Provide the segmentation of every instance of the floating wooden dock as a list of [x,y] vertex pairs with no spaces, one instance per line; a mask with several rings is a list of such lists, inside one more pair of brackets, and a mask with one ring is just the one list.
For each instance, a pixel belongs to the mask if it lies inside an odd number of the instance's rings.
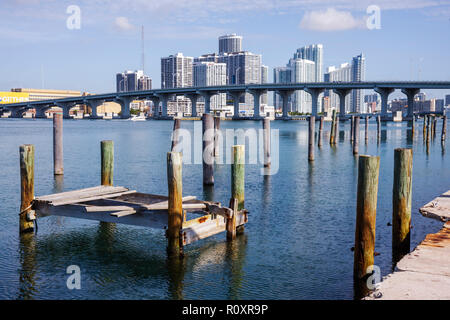
[[[159,195],[141,193],[124,187],[102,186],[95,187],[36,197],[31,204],[37,218],[45,217],[51,215],[70,217],[114,223],[118,223],[166,230],[168,226],[168,197]],[[193,196],[182,197],[183,218],[182,227],[180,233],[180,241],[183,246],[216,234],[226,231],[227,221],[235,215],[236,221],[236,227],[243,225],[248,221],[247,210],[235,210],[222,206],[218,203],[198,200]],[[187,220],[188,215],[197,217]]]
[[450,191],[448,191],[424,206],[419,210],[423,216],[432,218],[442,221],[447,221],[441,230],[434,234],[428,234],[424,240],[410,253],[403,257],[396,265],[395,272],[385,277],[377,290],[369,295],[366,299],[371,300],[375,299],[396,300],[450,300],[450,218]]

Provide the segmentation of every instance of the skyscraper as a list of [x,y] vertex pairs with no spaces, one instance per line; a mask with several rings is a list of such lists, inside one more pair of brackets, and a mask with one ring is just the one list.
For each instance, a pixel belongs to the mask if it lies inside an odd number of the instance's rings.
[[314,44],[297,49],[297,53],[294,53],[294,59],[305,59],[313,61],[315,64],[315,82],[323,82],[323,44]]
[[168,88],[191,87],[193,84],[193,57],[185,57],[182,53],[178,53],[175,55],[170,55],[170,56],[161,58],[161,88]]
[[[205,86],[226,85],[226,63],[204,62],[195,62],[194,65],[194,86]],[[211,110],[222,109],[226,104],[226,93],[220,93],[211,97],[210,106]]]
[[[316,67],[315,62],[310,60],[297,58],[298,59],[290,59],[288,66],[291,68],[291,82],[295,83],[298,82],[314,82],[316,79]],[[292,111],[303,113],[310,113],[312,110],[312,100],[311,95],[303,90],[297,90],[291,95],[290,99],[292,100]]]
[[122,73],[116,73],[116,91],[119,92],[137,91],[146,90],[150,90],[152,86],[152,83],[150,78],[144,74],[142,70],[135,71],[126,71]]
[[[324,76],[324,82],[351,82],[353,77],[352,72],[352,66],[348,63],[342,63],[339,67],[331,66],[327,68],[327,72]],[[330,98],[329,102],[329,106],[331,109],[335,109],[339,111],[340,101],[339,96],[331,90],[327,90],[324,94]],[[352,94],[347,94],[345,101],[345,111],[350,112],[352,100]]]
[[[291,68],[289,67],[276,67],[274,68],[273,81],[275,83],[290,83],[291,81]],[[283,102],[281,96],[280,96],[275,92],[273,92],[273,101],[275,109],[280,109],[282,108],[282,104]]]
[[[261,65],[261,84],[268,83],[268,66],[264,65]],[[265,94],[261,95],[260,102],[262,104],[268,104],[268,96],[266,92]]]
[[[359,56],[353,57],[352,62],[352,82],[360,82],[365,80],[365,58],[362,52]],[[352,105],[351,112],[361,112],[363,109],[363,91],[365,91],[361,89],[352,91]]]
[[228,35],[220,36],[219,39],[219,53],[220,55],[226,53],[238,52],[242,51],[242,36],[238,36],[235,34],[230,34]]

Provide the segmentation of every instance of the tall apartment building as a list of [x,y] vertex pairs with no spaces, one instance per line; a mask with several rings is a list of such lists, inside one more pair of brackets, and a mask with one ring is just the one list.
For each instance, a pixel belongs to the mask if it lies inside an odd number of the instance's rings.
[[[324,76],[324,82],[348,82],[352,81],[352,66],[348,63],[343,63],[339,67],[331,66],[327,68],[327,71]],[[329,108],[338,110],[340,103],[339,96],[331,90],[327,90],[324,94],[330,98],[329,103]],[[351,108],[352,98],[352,94],[347,94],[345,104],[346,112],[350,112]]]
[[[359,56],[353,57],[352,62],[352,82],[360,82],[365,80],[365,58],[362,52]],[[364,90],[360,89],[352,90],[352,106],[351,111],[358,113],[363,111],[363,100]]]
[[145,75],[141,69],[136,71],[126,71],[122,73],[116,73],[116,91],[119,92],[137,91],[146,90],[150,90],[152,87],[152,83],[151,78]]
[[176,54],[161,58],[161,88],[168,88],[191,87],[193,84],[193,57],[185,57],[181,52]]
[[[295,83],[298,82],[315,82],[316,76],[316,63],[310,60],[297,58],[298,59],[290,59],[288,66],[291,68],[291,82]],[[310,113],[312,110],[312,100],[311,95],[303,90],[296,90],[291,96],[290,98],[292,102],[292,111],[303,113]]]
[[226,53],[238,52],[242,51],[242,36],[239,36],[235,34],[230,34],[228,35],[220,36],[219,39],[219,53],[220,55]]
[[[273,82],[276,83],[290,83],[291,81],[291,68],[289,67],[275,67],[273,71]],[[282,107],[282,98],[275,92],[273,92],[273,101],[275,109],[281,109]],[[291,110],[291,107],[288,109]]]
[[[226,85],[226,63],[221,63],[209,62],[198,62],[194,63],[194,86],[205,86]],[[210,106],[211,110],[216,110],[224,108],[226,105],[226,93],[220,93],[211,97]],[[203,98],[200,99],[204,100]]]
[[[261,68],[261,84],[268,83],[268,74],[269,70],[268,66],[264,65],[262,65]],[[262,104],[268,105],[268,96],[266,92],[265,94],[261,95],[260,102]]]
[[315,63],[315,77],[314,82],[323,82],[323,44],[314,44],[312,45],[306,46],[298,49],[294,54],[294,59],[304,59],[312,61]]

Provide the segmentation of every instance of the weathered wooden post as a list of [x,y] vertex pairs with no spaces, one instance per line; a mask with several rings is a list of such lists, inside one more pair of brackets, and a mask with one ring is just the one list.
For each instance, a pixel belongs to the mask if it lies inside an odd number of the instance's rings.
[[324,118],[322,115],[320,118],[319,130],[318,139],[318,147],[321,147],[322,145],[323,126]]
[[101,142],[101,185],[109,186],[113,186],[113,182],[114,160],[114,145],[112,140],[105,140]]
[[368,138],[369,124],[369,117],[366,116],[365,119],[365,143],[367,146],[368,142]]
[[264,155],[264,167],[269,168],[270,168],[271,164],[271,144],[270,119],[268,118],[264,118],[263,121],[263,143],[264,151],[263,149]]
[[168,244],[167,251],[169,256],[182,255],[182,246],[180,243],[180,233],[182,226],[183,220],[182,197],[182,156],[180,152],[167,152],[167,170],[168,192],[168,227],[167,232]]
[[377,115],[377,119],[376,117],[377,123],[377,140],[380,141],[381,137],[381,119],[380,115]]
[[436,135],[437,118],[435,115],[433,118],[433,141]]
[[20,160],[20,168],[21,190],[21,202],[19,219],[19,223],[20,233],[31,232],[34,228],[34,223],[30,218],[30,214],[32,214],[31,205],[34,198],[34,145],[27,144],[20,146],[19,150]]
[[309,119],[309,133],[308,156],[308,160],[310,161],[314,161],[314,142],[315,124],[315,116],[310,116]]
[[64,174],[63,155],[63,117],[62,113],[53,113],[53,149],[54,171],[54,175],[60,175]]
[[180,121],[182,121],[178,118],[177,117],[174,121],[172,136],[172,140],[171,151],[178,151],[174,148],[176,148],[179,142],[179,137]]
[[414,137],[415,129],[415,117],[413,114],[412,118],[412,122],[411,120],[412,127],[411,131],[412,137]]
[[354,126],[353,124],[354,131],[353,136],[354,134],[353,149],[353,154],[355,154],[355,155],[359,153],[359,139],[360,135],[359,124],[360,119],[358,115],[354,120]]
[[357,199],[355,240],[354,249],[354,279],[357,284],[362,284],[363,291],[368,291],[366,284],[367,277],[371,275],[370,269],[374,264],[374,249],[375,243],[376,221],[377,196],[378,188],[379,164],[379,156],[372,156],[362,155],[359,157],[358,174]]
[[[332,112],[332,118],[330,138],[330,144],[335,144],[336,138],[336,122],[336,111],[335,108]],[[321,125],[322,127],[322,122]]]
[[236,145],[232,147],[232,151],[233,161],[231,169],[231,198],[237,199],[238,203],[238,210],[244,209],[245,189],[245,145]]
[[214,120],[212,115],[204,113],[202,117],[202,121],[203,145],[203,157],[202,155],[203,163],[203,185],[214,185],[214,174],[213,170],[214,156]]
[[441,137],[441,141],[445,141],[446,137],[447,118],[447,117],[445,114],[443,117],[442,126]]
[[351,125],[350,132],[351,130],[350,135],[350,141],[353,142],[354,140],[354,121],[355,117],[353,116],[351,116]]
[[432,131],[431,126],[431,117],[429,114],[427,117],[427,130],[426,139],[428,143],[430,141],[431,129]]
[[411,209],[412,189],[412,174],[413,156],[412,149],[408,149],[396,148],[394,154],[394,170],[393,193],[392,204],[393,202],[392,223],[392,251],[394,261],[398,261],[401,257],[409,252],[410,248]]

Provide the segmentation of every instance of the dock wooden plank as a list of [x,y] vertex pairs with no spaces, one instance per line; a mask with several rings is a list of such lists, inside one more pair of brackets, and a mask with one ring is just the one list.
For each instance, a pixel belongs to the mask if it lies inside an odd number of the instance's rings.
[[423,216],[432,218],[441,221],[445,222],[450,220],[450,190],[431,201],[421,208],[420,207],[419,211]]
[[134,190],[128,190],[130,191],[120,192],[116,192],[112,193],[93,196],[87,197],[76,198],[62,199],[57,201],[53,201],[51,202],[53,206],[58,206],[72,204],[87,202],[89,201],[102,199],[113,198],[123,195],[137,192]]
[[81,198],[107,194],[127,191],[130,189],[123,187],[101,186],[97,186],[95,187],[82,189],[65,192],[48,195],[36,197],[36,200],[43,201],[54,202],[64,199]]
[[430,234],[420,243],[416,249],[407,255],[401,260],[397,264],[395,272],[385,277],[377,290],[366,298],[367,300],[380,299],[392,300],[441,299],[450,300],[450,222],[447,222],[439,232],[434,234]]

